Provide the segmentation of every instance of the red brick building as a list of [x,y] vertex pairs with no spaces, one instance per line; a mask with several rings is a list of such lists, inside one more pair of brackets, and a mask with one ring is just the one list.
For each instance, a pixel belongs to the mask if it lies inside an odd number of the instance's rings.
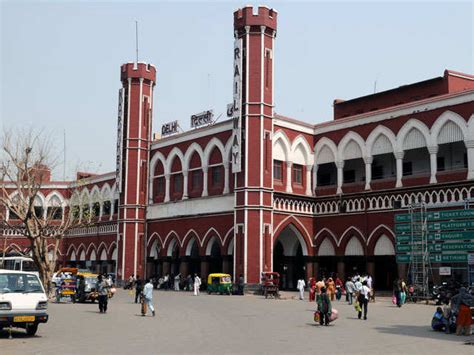
[[[277,11],[265,7],[245,7],[234,12],[234,73],[234,102],[228,110],[229,120],[155,140],[152,136],[153,89],[159,77],[154,66],[143,63],[129,63],[122,66],[117,172],[89,177],[81,192],[71,197],[65,192],[71,183],[51,182],[46,185],[40,204],[78,205],[92,210],[97,220],[93,227],[77,230],[65,239],[62,247],[64,264],[76,264],[116,272],[120,279],[132,274],[153,275],[198,273],[205,277],[210,272],[228,272],[236,276],[243,274],[248,284],[258,283],[261,271],[279,271],[283,276],[283,287],[295,288],[297,278],[338,272],[343,277],[358,271],[372,274],[379,288],[389,287],[395,275],[406,273],[404,265],[397,266],[395,256],[394,201],[400,201],[402,209],[416,201],[440,208],[474,198],[474,76],[447,70],[441,77],[346,101],[334,100],[334,120],[314,125],[274,113],[274,46],[277,30]],[[9,243],[9,250],[27,248],[20,235]]]

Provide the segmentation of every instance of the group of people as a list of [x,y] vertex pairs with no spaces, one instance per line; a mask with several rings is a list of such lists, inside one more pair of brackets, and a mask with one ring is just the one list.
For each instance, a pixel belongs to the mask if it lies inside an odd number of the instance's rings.
[[[342,281],[336,274],[334,277],[324,278],[318,281],[314,278],[310,278],[308,283],[309,289],[309,302],[315,301],[318,305],[319,321],[321,325],[328,325],[331,320],[332,310],[332,303],[335,299],[339,301],[345,292],[347,302],[352,305],[355,298],[354,306],[358,314],[357,318],[367,320],[368,303],[372,299],[375,301],[373,289],[373,281],[370,275],[361,276],[357,275],[348,278],[344,286]],[[299,279],[297,285],[300,300],[304,300],[304,293],[306,285],[304,279]]]
[[436,311],[433,316],[431,323],[432,329],[436,331],[443,331],[448,334],[456,331],[456,335],[463,335],[467,336],[471,335],[472,317],[470,307],[474,307],[474,297],[469,293],[465,287],[461,287],[458,294],[457,294],[451,298],[450,302],[443,307],[437,307]]

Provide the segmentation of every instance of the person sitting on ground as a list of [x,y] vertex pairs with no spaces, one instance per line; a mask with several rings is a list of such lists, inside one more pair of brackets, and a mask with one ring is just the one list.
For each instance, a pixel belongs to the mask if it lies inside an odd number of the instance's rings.
[[323,325],[328,326],[331,313],[332,313],[332,307],[330,299],[326,292],[326,288],[322,287],[319,294],[316,297],[316,301],[318,305],[319,319],[320,325]]
[[431,323],[431,326],[433,330],[438,331],[444,331],[449,332],[448,325],[448,319],[445,318],[441,307],[437,307],[436,311],[433,316]]

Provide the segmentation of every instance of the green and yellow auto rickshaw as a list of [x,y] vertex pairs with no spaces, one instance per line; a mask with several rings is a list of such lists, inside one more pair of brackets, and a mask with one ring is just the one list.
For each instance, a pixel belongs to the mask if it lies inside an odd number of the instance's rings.
[[208,274],[207,286],[207,290],[208,294],[215,293],[232,295],[232,282],[230,274],[218,273]]

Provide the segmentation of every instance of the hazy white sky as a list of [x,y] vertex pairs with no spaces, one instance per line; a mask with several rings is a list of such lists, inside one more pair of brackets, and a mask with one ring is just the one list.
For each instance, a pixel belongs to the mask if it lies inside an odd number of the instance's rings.
[[[30,125],[47,130],[55,136],[58,152],[62,155],[62,136],[65,129],[67,137],[67,175],[71,178],[76,168],[99,172],[113,171],[115,167],[116,120],[120,65],[135,58],[135,20],[139,21],[140,59],[157,65],[158,77],[154,100],[154,132],[159,131],[162,123],[178,119],[183,129],[189,129],[189,115],[211,108],[218,114],[225,113],[226,104],[232,100],[233,10],[246,4],[259,4],[255,1],[185,2],[139,2],[5,1],[1,1],[1,42],[0,115],[2,124],[8,127]],[[312,123],[332,120],[332,104],[334,97],[347,99],[373,93],[375,80],[379,91],[442,75],[445,68],[473,73],[473,2],[320,2],[268,1],[264,3],[278,10],[279,14],[275,58],[275,90],[276,112]],[[55,178],[62,178],[62,166],[55,170]]]

